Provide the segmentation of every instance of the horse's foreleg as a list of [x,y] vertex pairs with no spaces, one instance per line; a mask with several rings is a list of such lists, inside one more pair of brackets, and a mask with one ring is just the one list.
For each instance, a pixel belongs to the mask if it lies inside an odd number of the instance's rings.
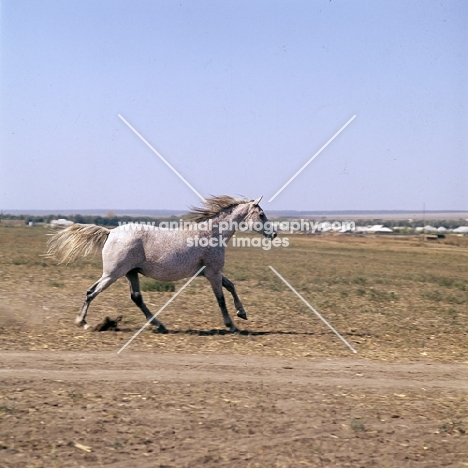
[[247,316],[246,313],[238,296],[233,283],[228,279],[224,276],[222,276],[222,286],[225,288],[232,294],[234,301],[235,306],[237,310],[237,316],[242,319],[247,320]]
[[78,315],[75,320],[75,322],[77,325],[86,329],[89,327],[86,322],[86,318],[89,306],[93,299],[118,279],[110,276],[102,276],[86,293],[86,297],[84,302]]
[[212,288],[218,302],[223,317],[224,323],[230,330],[232,332],[236,332],[238,330],[233,323],[231,318],[228,312],[224,295],[222,290],[223,276],[219,273],[212,275],[205,271],[205,276],[211,284]]
[[151,318],[154,316],[147,307],[143,300],[140,288],[138,273],[136,270],[131,270],[126,276],[129,282],[130,286],[131,298],[134,303],[141,309],[144,314],[147,320],[151,320],[151,324],[156,326],[158,331],[162,333],[168,332],[163,324],[155,318]]

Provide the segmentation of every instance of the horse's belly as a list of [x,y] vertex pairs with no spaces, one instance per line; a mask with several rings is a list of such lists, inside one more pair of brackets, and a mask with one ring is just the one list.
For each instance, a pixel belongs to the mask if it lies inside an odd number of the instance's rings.
[[193,263],[182,263],[176,264],[172,262],[164,262],[159,261],[158,263],[145,264],[139,269],[143,275],[161,281],[175,281],[192,276],[197,272],[200,267],[198,264]]

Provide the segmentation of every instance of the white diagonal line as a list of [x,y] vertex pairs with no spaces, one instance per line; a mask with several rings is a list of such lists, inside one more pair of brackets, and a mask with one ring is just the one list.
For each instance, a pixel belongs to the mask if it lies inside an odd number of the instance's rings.
[[196,195],[204,202],[206,202],[205,198],[177,171],[150,143],[120,114],[118,114],[118,117],[138,136],[157,156],[177,175]]
[[326,324],[354,353],[357,353],[357,351],[338,333],[320,314],[301,296],[283,277],[271,266],[268,267],[289,287],[307,306]]
[[312,157],[309,161],[302,166],[278,191],[267,201],[270,202],[272,201],[297,177],[324,149],[356,118],[355,114],[346,124],[342,126],[340,130],[333,135]]
[[175,299],[200,273],[206,266],[202,266],[187,282],[177,292],[177,293],[168,300],[165,305],[160,308],[158,312],[153,315],[141,328],[116,354],[120,354],[149,324],[156,317]]

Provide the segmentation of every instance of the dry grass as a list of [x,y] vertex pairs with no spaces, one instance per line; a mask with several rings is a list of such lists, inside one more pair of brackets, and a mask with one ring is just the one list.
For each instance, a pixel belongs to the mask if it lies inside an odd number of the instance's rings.
[[[272,264],[365,358],[384,360],[410,360],[419,359],[458,362],[467,361],[468,301],[468,249],[465,243],[427,242],[381,238],[321,237],[291,237],[290,247],[272,250],[229,248],[224,273],[234,282],[249,317],[248,323],[236,319],[237,324],[251,333],[243,335],[224,334],[221,316],[209,284],[202,278],[198,279],[165,310],[160,318],[173,333],[157,336],[147,329],[131,344],[133,350],[249,354],[296,357],[349,356],[349,351],[287,288],[267,267]],[[1,349],[118,349],[144,322],[144,317],[130,300],[126,281],[122,279],[96,299],[90,307],[89,322],[93,326],[107,316],[124,315],[121,332],[91,333],[75,328],[73,322],[86,290],[101,274],[100,257],[67,265],[57,265],[51,260],[40,256],[46,252],[46,231],[39,227],[0,227],[0,319]],[[173,293],[152,291],[150,286],[144,296],[150,308],[156,312]],[[233,318],[236,313],[227,292],[226,297]]]

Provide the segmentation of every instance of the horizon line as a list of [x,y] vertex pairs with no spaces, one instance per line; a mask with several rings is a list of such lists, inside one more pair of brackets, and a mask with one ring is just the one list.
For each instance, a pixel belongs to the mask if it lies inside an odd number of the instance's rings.
[[[0,210],[0,215],[17,214],[31,214],[39,212],[43,214],[71,214],[78,215],[86,212],[86,214],[111,213],[113,212],[121,214],[128,213],[136,213],[141,214],[151,212],[161,212],[184,213],[188,213],[190,209],[150,208],[127,208],[123,209],[119,208],[91,208],[69,209],[65,208],[59,209],[50,209],[46,208],[32,209],[20,209],[6,209]],[[269,213],[308,213],[315,214],[338,213],[392,213],[424,214],[435,213],[468,213],[468,209],[447,209],[419,210],[405,209],[353,209],[331,210],[286,209],[280,209],[278,210],[268,210]]]

